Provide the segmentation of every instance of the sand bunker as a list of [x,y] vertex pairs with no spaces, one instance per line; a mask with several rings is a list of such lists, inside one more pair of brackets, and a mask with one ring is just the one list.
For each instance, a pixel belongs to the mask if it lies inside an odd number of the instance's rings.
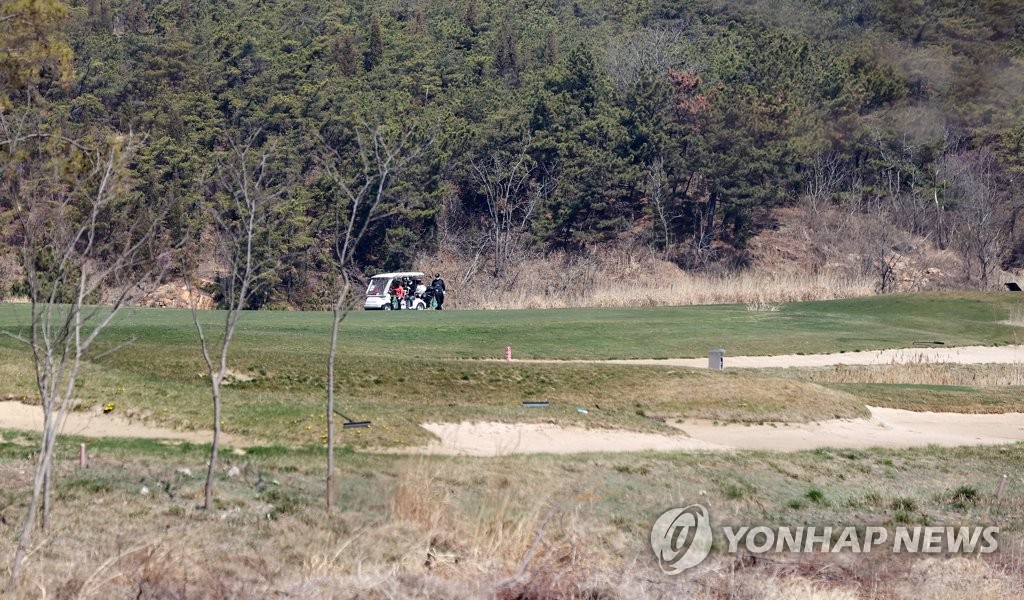
[[[807,424],[745,425],[741,424],[719,425],[705,421],[688,421],[672,425],[682,431],[676,435],[559,426],[551,424],[465,423],[429,423],[422,425],[441,439],[425,447],[400,449],[404,453],[450,454],[484,456],[526,453],[558,453],[665,451],[724,451],[748,449],[782,451],[806,450],[826,446],[843,448],[982,445],[1010,443],[1024,439],[1024,413],[975,415],[916,412],[870,407],[871,419],[838,420]],[[948,363],[971,364],[1024,362],[1024,346],[915,348],[811,355],[726,357],[725,368],[770,368],[923,363]],[[117,437],[178,440],[208,444],[212,433],[205,431],[180,431],[148,426],[119,417],[95,412],[74,412],[69,415],[63,433],[88,437]],[[0,401],[0,428],[42,430],[42,409],[15,401]],[[706,358],[690,359],[652,359],[596,361],[571,361],[694,367],[707,368]],[[224,445],[244,447],[245,441],[225,434]],[[517,361],[522,362],[560,362],[564,361]]]
[[[833,420],[802,424],[717,424],[702,419],[669,423],[680,431],[678,435],[529,423],[427,423],[422,426],[440,439],[428,446],[391,450],[402,453],[484,456],[543,453],[560,454],[603,452],[763,450],[780,451],[807,450],[825,446],[847,448],[890,447],[991,445],[1024,441],[1024,413],[972,415],[965,414],[917,412],[868,406],[871,419]],[[180,440],[195,443],[209,443],[212,433],[205,431],[181,431],[149,426],[113,415],[91,412],[72,412],[68,416],[63,433],[87,437],[111,437]],[[13,401],[0,402],[0,428],[42,431],[42,408]],[[225,433],[223,444],[238,448],[246,447],[245,441]]]
[[[87,412],[75,411],[69,413],[62,434],[86,437],[110,437],[179,440],[195,443],[210,443],[212,439],[212,431],[181,431],[149,426],[136,421],[130,421],[115,414],[104,414],[100,412]],[[36,431],[42,431],[43,415],[41,406],[26,405],[18,401],[0,401],[0,429],[12,429]],[[246,446],[241,440],[228,434],[222,434],[222,443],[227,446],[238,447]]]
[[562,454],[596,452],[764,450],[781,451],[809,450],[821,447],[852,448],[886,447],[893,448],[933,445],[945,446],[988,445],[1011,443],[1024,439],[1024,413],[983,415],[916,412],[885,408],[869,407],[871,419],[832,420],[818,423],[761,425],[732,424],[718,425],[708,421],[688,421],[672,425],[682,431],[680,435],[658,434],[559,426],[550,424],[466,423],[422,425],[441,439],[429,446],[407,450],[416,453],[482,456],[541,453]]
[[704,421],[692,421],[674,424],[693,439],[712,442],[735,449],[749,449],[783,451],[807,450],[825,446],[841,448],[859,448],[880,447],[895,448],[934,445],[949,447],[958,446],[1006,444],[1024,440],[1024,413],[990,414],[971,414],[918,412],[869,406],[871,419],[832,420],[816,423],[802,424],[746,425],[741,424],[717,425]]
[[[842,365],[878,365],[924,363],[991,364],[1009,364],[1024,362],[1024,345],[994,347],[982,346],[946,347],[926,347],[823,354],[799,354],[768,356],[725,356],[724,362],[725,368],[763,368],[816,367]],[[612,364],[651,365],[661,366],[707,368],[708,358],[689,358],[685,359],[640,359],[564,361],[542,360],[533,361],[529,359],[515,362],[596,362]]]
[[421,426],[439,437],[440,441],[424,447],[401,449],[401,453],[466,455],[471,456],[492,456],[541,453],[566,454],[596,452],[633,452],[653,450],[675,451],[730,450],[727,446],[708,441],[689,438],[684,435],[671,435],[604,429],[592,429],[545,424],[483,422],[479,423],[428,423]]

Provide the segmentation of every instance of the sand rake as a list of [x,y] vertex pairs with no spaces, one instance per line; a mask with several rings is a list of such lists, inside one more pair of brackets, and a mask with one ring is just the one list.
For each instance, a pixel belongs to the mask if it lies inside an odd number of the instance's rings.
[[367,420],[363,421],[357,421],[352,419],[336,410],[334,410],[334,413],[346,420],[342,425],[342,429],[365,428],[370,427],[371,421]]

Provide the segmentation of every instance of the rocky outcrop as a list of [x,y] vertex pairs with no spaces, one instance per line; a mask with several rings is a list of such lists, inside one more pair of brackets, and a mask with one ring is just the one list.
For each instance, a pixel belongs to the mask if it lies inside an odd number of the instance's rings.
[[165,283],[147,294],[138,302],[138,306],[149,307],[190,308],[195,304],[198,309],[206,310],[214,308],[215,304],[211,295],[202,291],[197,287],[193,287],[190,291],[188,286],[181,282]]

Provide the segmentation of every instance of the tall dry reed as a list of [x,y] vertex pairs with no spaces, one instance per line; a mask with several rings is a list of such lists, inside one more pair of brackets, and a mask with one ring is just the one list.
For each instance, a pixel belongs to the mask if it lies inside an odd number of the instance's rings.
[[961,365],[949,363],[922,363],[863,366],[839,365],[835,367],[806,370],[806,376],[808,380],[819,383],[860,383],[906,385],[929,385],[986,387],[1024,386],[1024,364],[1001,364]]
[[449,286],[446,305],[452,308],[505,309],[525,309],[599,307],[644,307],[712,304],[744,304],[761,307],[783,302],[836,299],[871,295],[875,293],[875,283],[869,278],[829,273],[809,274],[790,272],[743,271],[718,273],[699,273],[684,271],[674,264],[648,255],[632,255],[620,253],[601,257],[574,257],[560,256],[522,261],[514,273],[503,277],[495,277],[483,271],[467,272],[465,266],[450,258],[436,257],[419,261],[422,269],[432,272],[442,272]]

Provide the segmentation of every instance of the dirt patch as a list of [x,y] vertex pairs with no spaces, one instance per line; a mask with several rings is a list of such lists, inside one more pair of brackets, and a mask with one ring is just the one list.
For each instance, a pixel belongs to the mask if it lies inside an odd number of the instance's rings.
[[405,449],[400,452],[479,456],[544,453],[559,454],[600,452],[757,450],[788,451],[810,450],[821,447],[856,448],[884,447],[895,448],[935,445],[950,447],[958,446],[1006,444],[1024,440],[1024,414],[968,415],[949,413],[924,413],[893,409],[870,407],[871,419],[845,419],[806,424],[718,424],[708,421],[689,421],[669,424],[681,430],[681,435],[647,433],[559,426],[551,424],[465,423],[430,423],[422,425],[441,440],[425,447]]
[[247,383],[255,380],[257,376],[230,368],[226,370],[224,380],[222,381],[222,385],[230,385],[240,383]]
[[[212,442],[212,431],[180,431],[164,428],[149,426],[137,421],[132,421],[116,415],[99,412],[83,412],[75,411],[69,413],[63,428],[62,434],[89,437],[110,437],[178,440],[200,444]],[[0,401],[0,429],[11,429],[37,431],[42,431],[43,419],[42,407],[27,405],[17,401]],[[239,437],[228,434],[222,434],[222,443],[227,446],[244,447],[250,445]]]

